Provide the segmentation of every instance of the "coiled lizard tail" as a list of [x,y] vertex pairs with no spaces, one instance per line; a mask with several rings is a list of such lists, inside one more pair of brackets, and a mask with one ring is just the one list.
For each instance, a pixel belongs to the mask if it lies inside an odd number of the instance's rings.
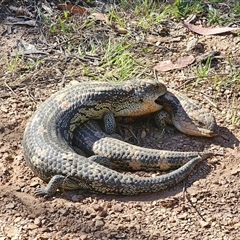
[[167,170],[176,168],[181,166],[190,160],[195,158],[200,155],[204,159],[213,155],[213,152],[184,152],[168,151],[155,149],[145,148],[133,145],[112,137],[104,132],[99,125],[97,121],[93,120],[86,122],[82,124],[74,131],[74,135],[73,140],[74,144],[87,153],[91,155],[99,155],[108,158],[113,168],[117,168],[130,170],[142,170],[146,171],[159,170]]
[[[175,185],[180,182],[189,175],[195,166],[202,160],[202,156],[198,156],[188,162],[184,165],[178,169],[167,174],[155,177],[140,177],[123,174],[110,169],[100,165],[96,163],[91,160],[92,157],[88,158],[85,162],[74,159],[70,164],[67,160],[63,166],[64,167],[68,166],[71,174],[67,175],[59,174],[55,174],[50,180],[48,184],[45,188],[38,188],[35,193],[38,195],[52,196],[58,188],[72,190],[81,189],[104,193],[109,194],[132,195],[140,194],[141,193],[158,192],[167,188]],[[63,173],[67,173],[64,170]]]
[[[74,152],[71,147],[72,138],[74,129],[81,124],[89,119],[102,118],[106,113],[111,112],[115,116],[140,116],[149,113],[161,110],[162,106],[156,103],[157,98],[166,93],[167,89],[163,84],[155,81],[136,81],[131,81],[118,83],[100,82],[86,82],[66,88],[54,94],[48,99],[40,105],[27,124],[23,138],[23,152],[27,163],[37,176],[47,182],[53,179],[51,183],[57,188],[74,189],[82,188],[107,193],[115,193],[136,194],[142,192],[148,192],[160,190],[163,187],[168,185],[168,178],[163,179],[151,178],[145,181],[138,178],[129,177],[104,167],[88,158],[79,155]],[[66,185],[65,179],[71,179],[71,184]],[[174,181],[182,178],[186,172],[185,170],[183,175],[177,177]],[[141,187],[142,183],[146,183],[145,187]],[[162,187],[154,187],[159,183]],[[54,177],[55,176],[64,176],[62,177]]]
[[[143,170],[147,171],[156,170],[166,170],[172,168],[176,168],[184,164],[191,159],[192,159],[201,154],[203,159],[216,154],[213,152],[182,152],[168,151],[138,147],[122,141],[112,138],[102,130],[97,122],[93,120],[81,124],[75,131],[74,136],[74,143],[83,150],[89,154],[95,154],[109,158],[113,166],[122,169]],[[198,136],[205,136],[209,137],[217,134],[217,126],[213,114],[206,110],[200,105],[177,91],[169,90],[166,94],[158,98],[156,102],[162,105],[165,111],[160,111],[156,113],[156,122],[161,129],[165,122],[173,124],[181,131],[187,134]],[[111,122],[115,122],[111,115]]]
[[155,119],[156,117],[156,122],[161,129],[163,123],[162,119],[163,120],[174,125],[178,130],[188,135],[198,136],[211,137],[218,135],[218,127],[214,115],[208,110],[202,107],[201,105],[190,99],[185,95],[182,94],[177,91],[168,88],[168,92],[163,96],[158,99],[157,102],[162,105],[165,112],[161,111],[156,114]]

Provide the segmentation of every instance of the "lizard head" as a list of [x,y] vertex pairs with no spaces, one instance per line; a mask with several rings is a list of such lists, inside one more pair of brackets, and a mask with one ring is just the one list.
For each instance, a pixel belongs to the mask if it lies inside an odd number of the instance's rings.
[[166,94],[162,96],[158,99],[158,103],[162,105],[164,110],[170,115],[169,119],[174,126],[180,131],[186,134],[196,136],[212,137],[218,135],[218,127],[214,116],[212,112],[207,109],[203,108],[202,105],[197,103],[186,96],[178,92],[171,89]]

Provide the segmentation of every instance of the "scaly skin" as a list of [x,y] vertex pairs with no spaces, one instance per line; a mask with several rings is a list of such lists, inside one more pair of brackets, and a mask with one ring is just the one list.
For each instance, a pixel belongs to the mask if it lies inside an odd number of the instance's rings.
[[35,174],[48,183],[47,187],[38,189],[36,194],[45,195],[53,195],[58,188],[65,189],[83,189],[110,194],[117,194],[132,195],[147,192],[157,192],[181,181],[191,172],[195,165],[203,159],[199,156],[193,159],[178,169],[168,174],[158,177],[153,177],[145,178],[125,175],[96,163],[106,158],[99,156],[95,156],[88,158],[76,154],[70,147],[74,129],[79,125],[90,119],[102,118],[106,112],[111,112],[116,116],[140,116],[152,112],[160,111],[162,107],[155,102],[161,96],[166,93],[166,87],[161,83],[154,81],[131,81],[121,83],[105,83],[87,82],[64,89],[56,93],[43,103],[40,106],[31,118],[28,123],[25,130],[23,140],[23,151],[26,161]]
[[163,171],[179,167],[194,158],[200,156],[204,159],[215,154],[212,152],[185,152],[169,151],[145,148],[133,145],[112,137],[104,132],[102,130],[96,121],[92,120],[84,123],[76,129],[74,135],[73,140],[74,144],[88,154],[93,155],[93,154],[105,157],[109,159],[109,165],[113,168],[117,168],[129,170],[145,170],[143,171],[161,170]]
[[[163,106],[163,110],[168,113],[167,122],[172,124],[180,131],[188,135],[208,137],[212,137],[218,135],[218,128],[214,116],[211,112],[195,101],[192,100],[185,95],[177,91],[172,89],[168,89],[168,91],[163,97],[158,98],[157,103]],[[160,122],[156,113],[156,123]],[[158,113],[161,115],[161,112]]]
[[128,176],[109,169],[95,162],[105,158],[96,156],[88,158],[78,155],[70,148],[73,131],[78,125],[92,118],[102,118],[106,113],[111,112],[116,116],[140,116],[150,112],[155,112],[161,109],[161,106],[155,103],[156,99],[160,96],[166,93],[166,87],[161,83],[154,81],[130,81],[122,83],[106,83],[92,82],[84,83],[64,89],[53,95],[40,106],[31,118],[28,123],[25,130],[23,140],[23,150],[26,161],[35,174],[44,180],[49,183],[47,187],[37,190],[37,194],[52,195],[58,188],[69,189],[86,189],[99,192],[117,194],[117,193],[128,194],[134,194],[151,191],[151,186],[157,191],[157,185],[154,183],[159,180],[159,188],[166,184],[160,179],[145,179]]
[[[106,157],[110,160],[110,164],[115,168],[150,171],[153,170],[166,170],[181,166],[190,160],[200,155],[201,155],[203,159],[215,154],[212,152],[180,152],[151,149],[139,147],[119,140],[114,138],[102,131],[102,130],[96,121],[92,120],[82,124],[75,130],[74,137],[74,143],[83,150],[89,154],[95,154]],[[163,115],[163,119],[172,124],[183,133],[190,135],[209,137],[217,135],[217,126],[213,114],[208,111],[194,101],[190,99],[186,96],[172,89],[168,89],[168,92],[164,95],[158,98],[157,102],[163,106],[163,111],[156,113],[156,123],[161,129],[164,122],[160,119]]]

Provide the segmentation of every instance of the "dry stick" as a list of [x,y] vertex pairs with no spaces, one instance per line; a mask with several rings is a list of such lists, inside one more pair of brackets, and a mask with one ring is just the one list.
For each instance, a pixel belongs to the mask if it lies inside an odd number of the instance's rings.
[[4,82],[5,86],[16,96],[18,96],[8,84],[7,83],[5,78]]
[[140,145],[140,141],[139,140],[132,130],[130,128],[128,129],[136,140],[138,145],[139,143]]
[[177,90],[183,87],[184,86],[188,85],[189,84],[194,80],[198,78],[196,77],[191,77],[193,78],[188,78],[188,80],[187,80],[179,86],[174,89]]
[[186,199],[187,199],[187,200],[190,204],[191,206],[196,212],[203,221],[206,222],[206,221],[202,215],[196,207],[197,206],[194,206],[193,202],[191,200],[188,195],[189,193],[187,192],[185,183],[184,181],[183,194],[183,198]]
[[[175,90],[177,90],[181,88],[186,85],[187,85],[193,81],[194,80],[198,78],[202,78],[201,79],[209,77],[208,78],[208,79],[217,75],[210,75],[206,77],[192,77],[187,79],[184,83],[177,87],[176,88]],[[229,74],[226,73],[220,73],[222,74],[218,74],[218,76],[225,76]]]
[[26,89],[26,92],[28,96],[32,101],[35,105],[36,107],[37,105],[37,101],[35,99],[30,93],[28,89]]
[[192,92],[197,92],[203,95],[204,98],[212,105],[218,110],[220,111],[220,110],[216,104],[211,100],[210,101],[210,97],[208,95],[201,91],[195,90]]
[[220,110],[216,104],[209,99],[209,96],[205,95],[207,94],[202,93],[204,98],[217,109]]
[[[137,137],[131,129],[126,126],[128,125],[122,124],[117,124],[120,126],[127,128],[134,138],[136,139],[138,145],[139,143],[140,145],[140,142]],[[129,137],[124,140],[127,140],[132,137]]]
[[[196,92],[201,93],[206,100],[217,109],[219,110],[218,106],[212,101],[211,101],[209,96],[202,92],[197,90],[193,90]],[[190,83],[198,77],[193,77],[189,79],[185,82],[176,88],[174,89],[177,90],[181,88],[181,87],[186,85]],[[155,69],[154,71],[154,75],[155,79],[159,80],[158,79]]]
[[72,41],[73,40],[77,39],[81,40],[81,36],[75,36],[71,38],[63,41],[62,42],[58,42],[58,44],[52,47],[51,46],[51,50],[53,50],[57,47],[59,47],[67,43]]
[[[157,70],[155,69],[153,70],[154,78],[156,81],[159,81],[157,73]],[[164,82],[164,84],[165,84],[165,83]]]

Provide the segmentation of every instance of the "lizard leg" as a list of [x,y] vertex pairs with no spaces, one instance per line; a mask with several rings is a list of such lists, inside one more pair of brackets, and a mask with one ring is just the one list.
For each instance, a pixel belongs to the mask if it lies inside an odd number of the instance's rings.
[[54,175],[48,183],[46,187],[41,188],[37,188],[35,191],[36,196],[41,195],[47,197],[49,197],[55,194],[58,188],[59,189],[63,189],[72,190],[79,189],[79,183],[74,180],[69,178],[69,177],[61,175]]
[[166,111],[162,110],[160,111],[159,111],[155,113],[154,114],[154,119],[155,123],[159,129],[163,131],[163,133],[165,132],[167,124],[172,125],[171,115]]
[[104,129],[106,133],[110,135],[114,133],[115,133],[116,127],[116,123],[115,118],[112,112],[108,112],[107,114],[106,112],[103,118],[104,124]]

